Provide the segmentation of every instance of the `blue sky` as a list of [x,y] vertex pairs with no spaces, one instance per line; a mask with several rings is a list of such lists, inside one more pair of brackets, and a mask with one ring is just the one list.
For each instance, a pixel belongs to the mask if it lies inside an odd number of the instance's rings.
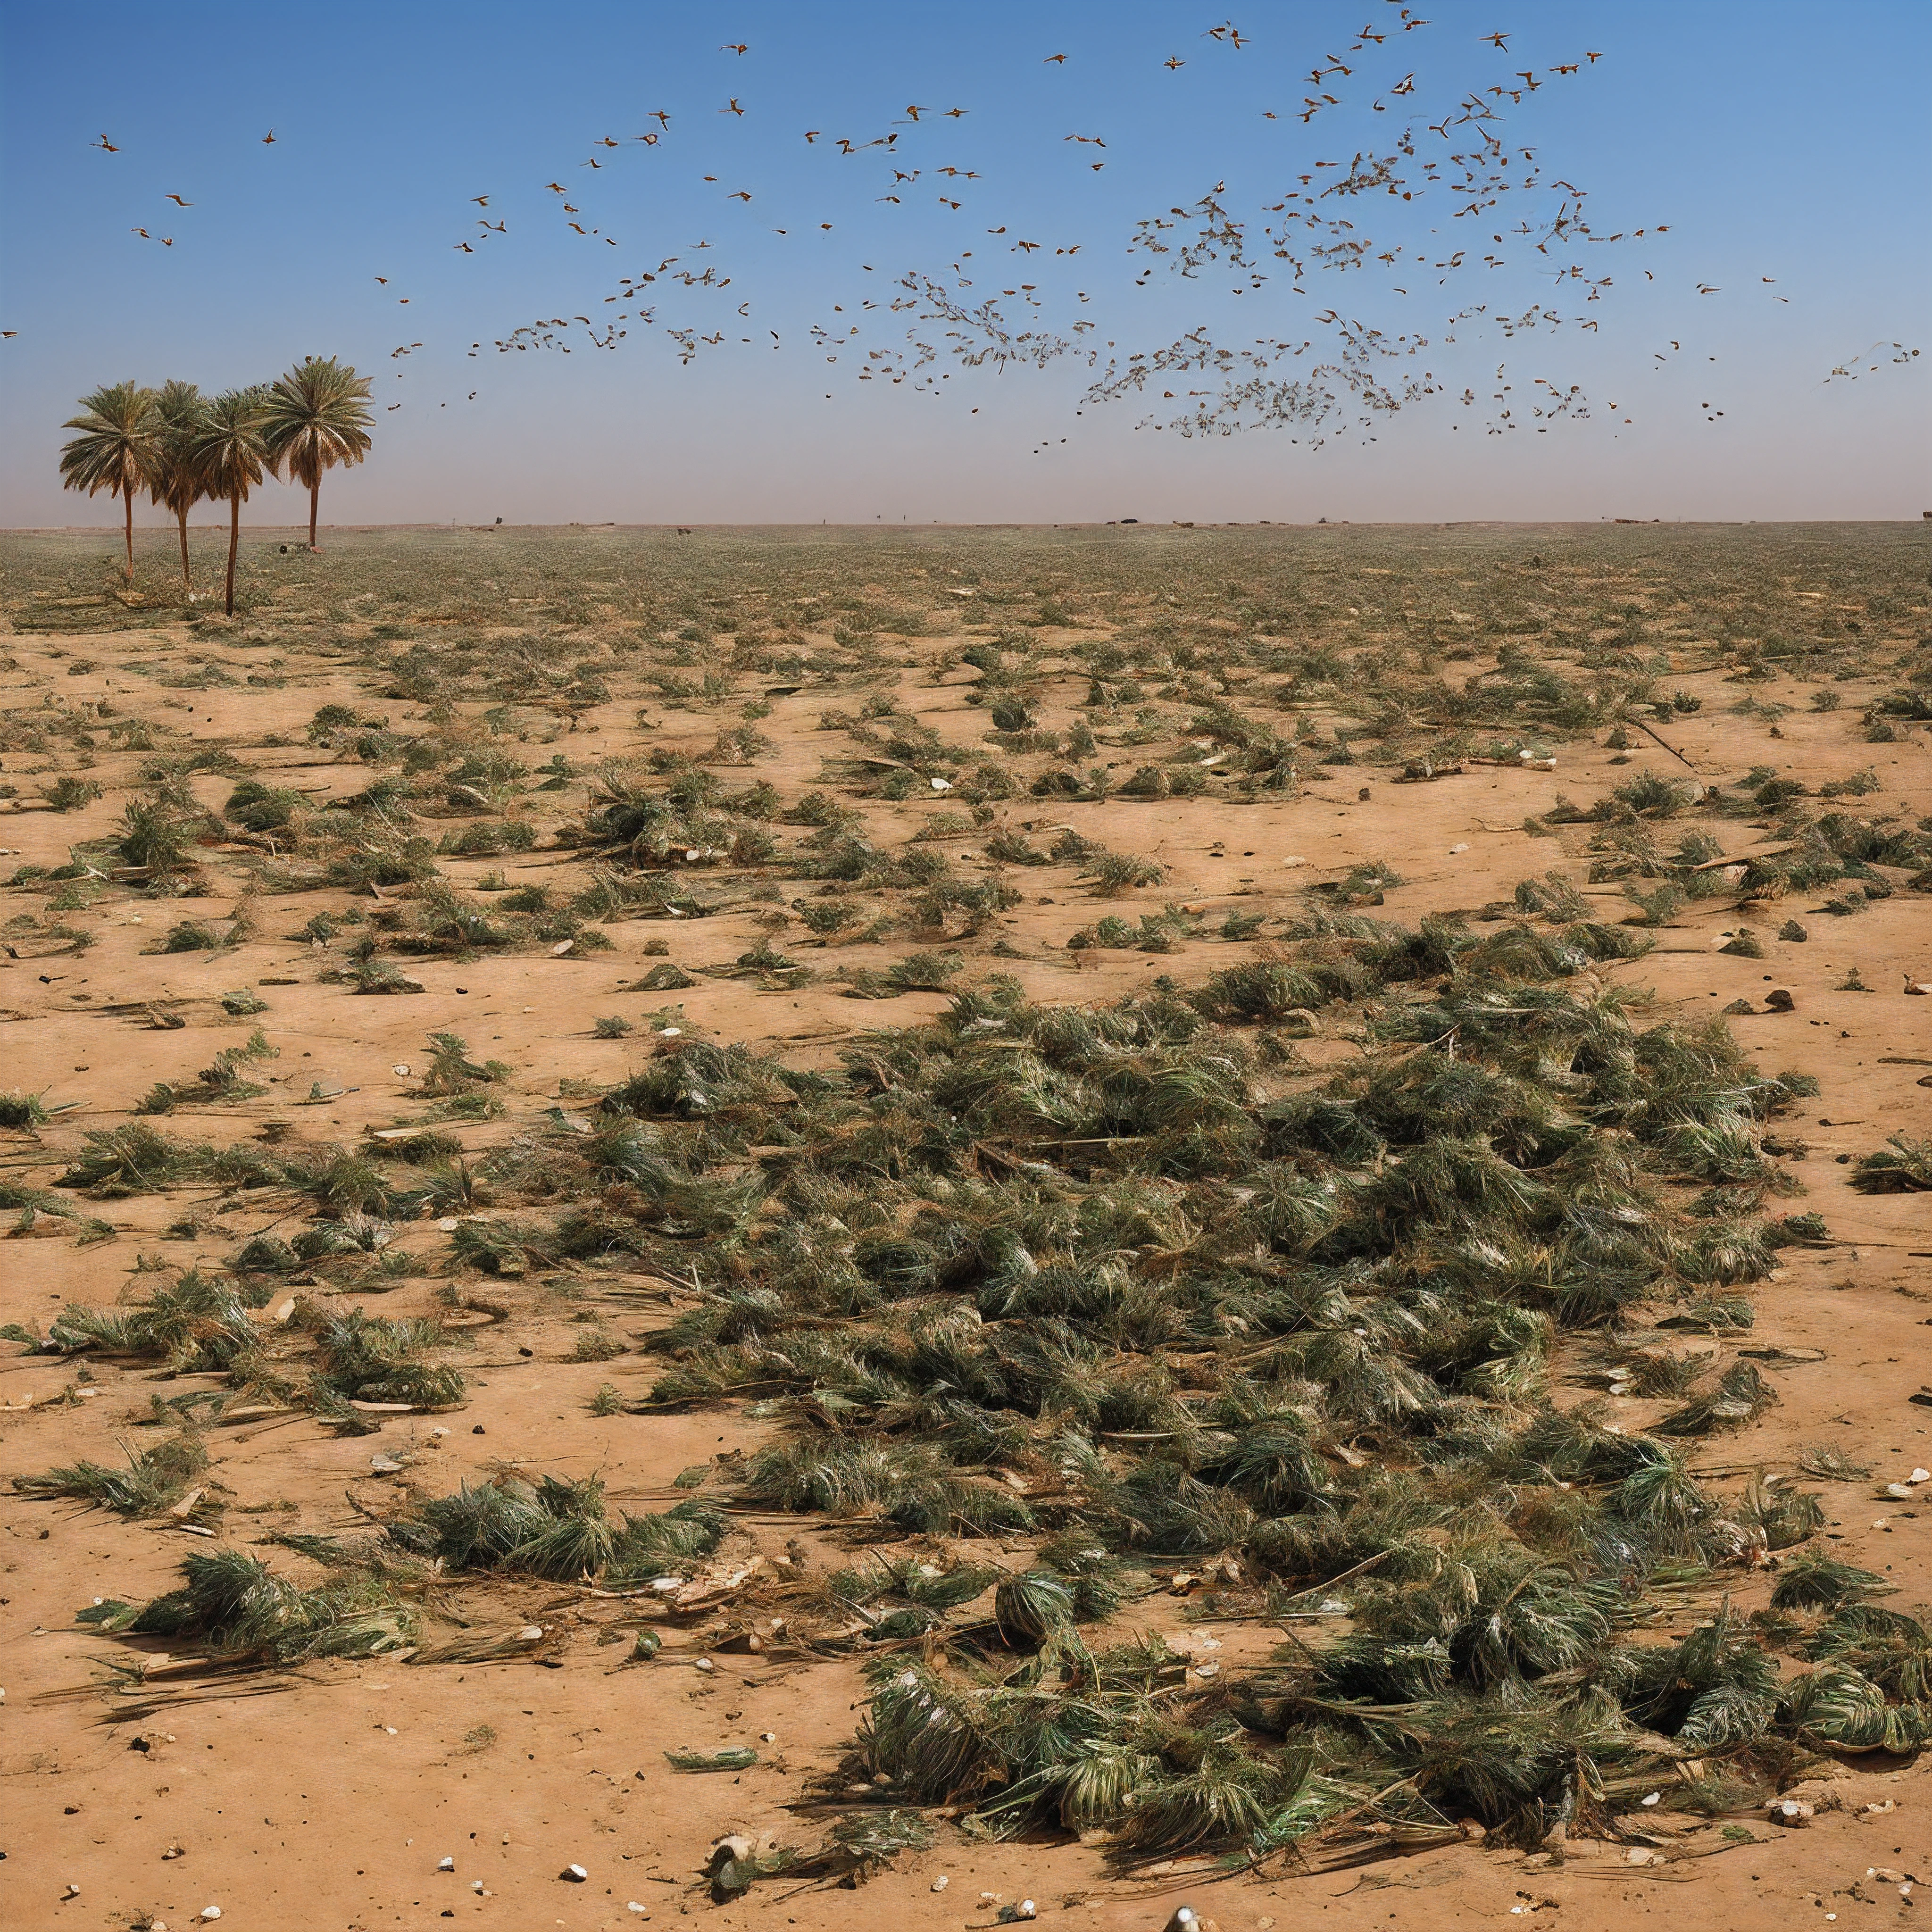
[[[1316,4],[1235,10],[1169,4],[0,4],[0,525],[110,522],[112,509],[58,491],[59,424],[96,382],[184,375],[211,388],[272,375],[308,352],[341,355],[376,380],[378,444],[368,465],[326,485],[324,516],[345,521],[986,520],[1912,516],[1932,504],[1928,358],[1897,367],[1889,345],[1932,346],[1926,230],[1932,10],[1885,0],[1832,4]],[[1279,429],[1189,440],[1151,425],[1145,401],[1090,402],[1078,356],[1002,370],[940,360],[895,386],[874,351],[903,352],[920,313],[890,309],[908,271],[1076,345],[1125,357],[1204,328],[1217,344],[1328,340],[1323,314],[1428,340],[1397,365],[1441,392],[1318,448]],[[1301,294],[1259,233],[1315,163],[1385,153],[1414,124],[1417,169],[1468,143],[1422,130],[1460,100],[1526,71],[1538,81],[1491,130],[1539,176],[1490,217],[1457,217],[1451,196],[1355,196],[1356,232],[1397,259],[1352,272],[1308,268]],[[1267,279],[1129,251],[1136,226],[1216,190]],[[1597,243],[1572,251],[1605,286],[1592,304],[1510,228],[1546,223],[1571,197],[1581,188]],[[1588,419],[1531,420],[1538,380],[1588,398]],[[1536,304],[1566,321],[1504,340],[1494,318]],[[556,345],[499,353],[520,328],[556,317]],[[271,488],[250,520],[292,520],[293,494]],[[630,332],[601,350],[576,316]],[[1828,373],[1873,344],[1855,382]]]

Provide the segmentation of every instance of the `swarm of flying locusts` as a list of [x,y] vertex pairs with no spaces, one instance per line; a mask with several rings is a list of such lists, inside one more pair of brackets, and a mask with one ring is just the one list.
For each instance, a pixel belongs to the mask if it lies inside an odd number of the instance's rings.
[[[898,211],[908,223],[907,266],[860,265],[868,283],[791,343],[757,320],[746,287],[760,260],[705,238],[654,250],[597,300],[470,343],[468,356],[617,349],[634,334],[661,334],[686,364],[725,348],[796,349],[841,376],[937,395],[959,372],[1068,364],[1087,372],[1081,410],[1128,401],[1141,406],[1140,426],[1196,437],[1275,427],[1315,448],[1345,433],[1372,440],[1388,418],[1430,396],[1447,395],[1495,436],[1593,414],[1581,383],[1541,374],[1517,380],[1506,357],[1481,387],[1450,382],[1433,353],[1485,337],[1546,342],[1598,332],[1614,281],[1603,250],[1669,235],[1670,222],[1603,232],[1589,218],[1586,190],[1550,168],[1514,124],[1595,70],[1603,52],[1514,69],[1507,31],[1478,36],[1478,56],[1495,74],[1436,102],[1410,54],[1433,43],[1445,67],[1470,52],[1409,7],[1384,0],[1384,11],[1304,72],[1262,118],[1335,152],[1284,159],[1270,188],[1232,190],[1226,179],[1137,220],[1112,240],[1133,273],[1096,313],[1093,241],[1038,232],[1022,197],[988,208],[998,155],[962,152],[970,108],[909,103],[875,134],[801,130],[811,168],[795,178],[825,192],[817,220],[771,229],[790,248],[836,235],[856,195]],[[728,176],[732,139],[760,118],[757,100],[740,92],[710,110],[654,110],[635,135],[602,134],[566,176],[542,184],[548,208],[574,242],[628,252],[617,232],[635,170],[711,166],[701,180],[748,221],[764,223],[760,189]],[[1206,28],[1194,50],[1150,57],[1168,86],[1238,92],[1230,61],[1267,64],[1276,51],[1231,20]],[[1161,279],[1198,307],[1200,320],[1136,343],[1133,296]],[[1067,170],[1103,171],[1126,142],[1090,124],[1063,136]],[[474,195],[473,231],[450,245],[466,257],[508,244],[512,227],[488,193]],[[1918,353],[1894,343],[1846,358],[1826,380],[1849,380]],[[1038,56],[1054,86],[1079,74],[1077,52]],[[998,213],[970,247],[956,238],[968,220]],[[718,50],[733,63],[753,52],[741,41]],[[1695,281],[1696,299],[1724,296],[1720,286]],[[1766,276],[1754,293],[1784,303]]]

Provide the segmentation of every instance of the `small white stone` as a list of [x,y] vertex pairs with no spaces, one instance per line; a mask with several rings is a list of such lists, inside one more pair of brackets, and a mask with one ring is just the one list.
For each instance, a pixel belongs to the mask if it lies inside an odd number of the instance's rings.
[[587,1880],[589,1875],[587,1869],[574,1863],[566,1866],[559,1875],[562,1880],[574,1883],[582,1883]]
[[444,1872],[453,1872],[455,1869],[455,1861],[453,1856],[446,1856],[439,1861],[436,1870]]
[[454,1232],[460,1224],[458,1217],[446,1216],[439,1219],[436,1224],[440,1231],[446,1233]]
[[1017,1919],[1030,1920],[1037,1917],[1037,1907],[1035,1900],[1030,1898],[1022,1899],[1015,1908],[1015,1916]]
[[628,1902],[626,1908],[627,1912],[646,1918],[650,1916],[648,1909],[642,1904],[634,1900]]
[[952,788],[950,782],[938,778],[934,778],[928,781],[931,788],[935,793],[942,793],[950,790]]
[[409,1063],[396,1063],[392,1066],[392,1072],[396,1077],[405,1078],[411,1077],[412,1069]]
[[1450,849],[1450,856],[1454,856],[1467,851],[1470,848],[1468,842],[1462,842],[1452,846]]
[[682,1029],[676,1026],[667,1026],[658,1029],[659,1037],[672,1038],[681,1036]]
[[1660,1802],[1660,1792],[1653,1792],[1645,1796],[1641,1801],[1642,1804],[1646,1807],[1654,1807]]
[[934,1879],[930,1889],[934,1893],[944,1892],[950,1884],[950,1879],[948,1876],[942,1874]]
[[703,1657],[696,1660],[694,1668],[700,1672],[709,1674],[714,1672],[716,1669],[715,1662],[708,1657]]
[[1915,1468],[1911,1472],[1909,1480],[1916,1484],[1932,1480],[1932,1472],[1922,1468]]
[[471,1881],[472,1892],[480,1895],[484,1892],[484,1888],[483,1882],[479,1879]]

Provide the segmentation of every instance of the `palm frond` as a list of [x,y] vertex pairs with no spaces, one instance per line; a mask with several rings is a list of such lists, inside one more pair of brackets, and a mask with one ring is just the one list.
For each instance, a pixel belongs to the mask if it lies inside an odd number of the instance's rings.
[[1826,1664],[1791,1683],[1786,1696],[1789,1720],[1802,1738],[1830,1749],[1855,1753],[1873,1751],[1903,1754],[1917,1750],[1932,1733],[1932,1715],[1920,1704],[1888,1705],[1883,1689],[1848,1664]]
[[334,360],[311,356],[268,387],[262,404],[262,441],[274,464],[304,488],[318,484],[326,468],[361,462],[371,446],[370,380]]
[[1892,1593],[1896,1586],[1880,1575],[1814,1551],[1802,1554],[1780,1574],[1772,1592],[1771,1607],[1779,1610],[1820,1608],[1835,1611],[1877,1596]]
[[154,392],[131,380],[100,388],[82,400],[81,413],[62,426],[78,433],[62,448],[58,464],[64,486],[93,496],[104,490],[130,500],[134,493],[147,487],[157,468],[160,431]]

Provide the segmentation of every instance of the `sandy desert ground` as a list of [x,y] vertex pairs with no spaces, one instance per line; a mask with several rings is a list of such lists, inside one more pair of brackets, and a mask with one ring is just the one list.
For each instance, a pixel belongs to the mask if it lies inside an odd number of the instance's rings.
[[[18,1925],[571,1931],[688,1916],[733,1928],[983,1928],[1031,1899],[1041,1919],[1158,1928],[1182,1902],[1225,1931],[1368,1927],[1871,1925],[1914,1916],[1916,1874],[1932,1876],[1918,1649],[1880,1748],[1835,1744],[1772,1690],[1749,1747],[1674,1750],[1634,1779],[1483,1823],[1454,1780],[1412,1787],[1432,1810],[1336,1805],[1320,1829],[1256,1856],[1154,1847],[1041,1816],[1012,1836],[967,1828],[985,1780],[940,1802],[854,1761],[879,1656],[1078,1685],[1087,1646],[1158,1639],[1160,1700],[1200,1722],[1357,1627],[1337,1557],[1324,1570],[1255,1548],[1121,1546],[1111,1616],[1041,1665],[988,1593],[936,1616],[854,1605],[849,1577],[866,1564],[1018,1574],[1079,1508],[1055,1464],[1065,1405],[1009,1408],[1003,1444],[956,1479],[1014,1507],[922,1519],[898,1504],[788,1508],[746,1474],[771,1445],[872,1439],[890,1405],[744,1366],[781,1225],[826,1224],[832,1159],[786,1108],[830,1118],[881,1030],[918,1029],[1002,975],[1028,1011],[1180,999],[1237,968],[1358,956],[1374,922],[1480,943],[1570,920],[1612,937],[1562,969],[1570,996],[1647,989],[1642,1025],[1724,1020],[1744,1060],[1804,1076],[1723,1154],[1654,1174],[1702,1284],[1666,1268],[1643,1294],[1577,1316],[1562,1312],[1510,1376],[1426,1375],[1434,1430],[1589,1406],[1592,1428],[1662,1442],[1730,1549],[1652,1566],[1613,1619],[1630,1645],[1664,1646],[1724,1616],[1770,1660],[1774,1686],[1814,1669],[1819,1600],[1773,1612],[1780,1580],[1820,1556],[1884,1580],[1847,1588],[1901,1612],[1932,1600],[1932,1193],[1860,1164],[1932,1131],[1932,637],[1919,527],[326,532],[322,555],[251,532],[241,610],[188,608],[150,533],[134,592],[98,533],[0,538],[0,1922]],[[710,1547],[665,1554],[662,1586],[431,1558],[385,1534],[460,1484],[599,1478],[612,1512],[717,1508]],[[1123,1242],[1137,1281],[1250,1212],[1208,1152],[1136,1150],[1136,1130],[991,1130],[928,1216],[967,1218],[1036,1168],[1082,1202],[1111,1187],[1168,1190],[1182,1234]],[[1407,978],[1328,983],[1257,1017],[1216,1010],[1244,1120],[1443,1042],[1391,1032],[1378,1016],[1474,970],[1445,940]],[[234,1552],[308,1589],[371,1578],[370,1618],[338,1653],[124,1625],[190,1557]],[[1186,1433],[1200,1406],[1226,1398],[1198,1361],[1255,1353],[1232,1323],[1218,1336],[1121,1344],[1093,1376],[1168,1373],[1147,1417],[1128,1405],[1091,1425],[1094,1470]],[[756,1846],[821,1846],[842,1819],[917,1815],[930,1838],[841,1883],[837,1859],[761,1876],[721,1902],[706,1882],[712,1847],[743,1833]],[[565,1184],[605,1095],[668,1067],[685,1082],[628,1178]],[[1312,1436],[1336,1480],[1448,1481],[1404,1421]],[[734,1143],[691,1048],[736,1046],[827,1080],[782,1091],[742,1059],[718,1085],[763,1087]],[[172,1444],[194,1460],[139,1496],[36,1480]],[[1533,1541],[1520,1475],[1471,1475],[1454,1506]],[[152,1309],[184,1277],[231,1286],[171,1328],[62,1312]],[[339,1331],[350,1310],[390,1324],[393,1360],[356,1378]],[[1817,1216],[1734,1264],[1691,1234]],[[620,1232],[577,1244],[535,1232],[592,1210]],[[991,1264],[919,1294],[970,1305]],[[666,1752],[757,1754],[709,1772]],[[1802,1490],[1817,1509],[1779,1516],[1766,1498]]]

